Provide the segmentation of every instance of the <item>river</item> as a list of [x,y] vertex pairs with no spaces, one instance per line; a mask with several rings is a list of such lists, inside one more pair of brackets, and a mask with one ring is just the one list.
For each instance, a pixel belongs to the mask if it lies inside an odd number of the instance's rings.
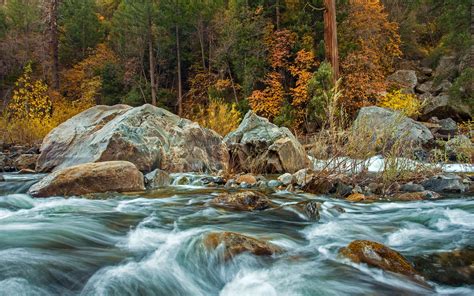
[[[453,287],[431,282],[431,289],[374,268],[352,263],[338,256],[338,250],[353,240],[366,239],[380,242],[400,252],[409,259],[416,256],[474,245],[474,198],[455,196],[445,200],[414,202],[380,202],[369,204],[349,203],[329,197],[285,192],[272,192],[271,197],[280,207],[259,212],[236,212],[211,207],[208,202],[224,189],[196,186],[172,186],[151,192],[136,194],[97,194],[94,199],[57,197],[33,199],[25,193],[38,176],[8,174],[0,185],[0,295],[263,295],[474,295],[474,286]],[[268,257],[258,257],[247,254],[238,255],[233,260],[221,261],[217,251],[206,249],[202,243],[203,236],[211,231],[232,231],[267,240],[285,249],[284,253]],[[287,206],[308,199],[314,199],[323,202],[320,222],[310,222]],[[346,209],[344,214],[334,209],[336,205]]]

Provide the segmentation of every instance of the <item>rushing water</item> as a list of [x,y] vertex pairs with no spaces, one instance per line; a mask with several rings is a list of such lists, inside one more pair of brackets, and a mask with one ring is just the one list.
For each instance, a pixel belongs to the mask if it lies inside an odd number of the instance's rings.
[[[208,202],[223,189],[186,186],[175,186],[138,195],[103,194],[94,199],[53,197],[44,199],[34,199],[24,193],[37,176],[30,177],[6,175],[6,182],[0,183],[0,295],[265,295],[474,295],[474,286],[452,287],[431,282],[432,290],[395,275],[362,265],[354,264],[337,256],[338,249],[357,239],[375,240],[398,250],[408,258],[419,255],[474,245],[474,199],[469,197],[432,201],[395,203],[352,204],[322,196],[283,192],[271,194],[272,199],[282,207],[260,212],[236,212],[213,208]],[[209,231],[233,231],[268,240],[286,249],[284,253],[270,257],[259,257],[243,254],[223,263],[216,252],[203,247],[202,238]],[[314,199],[324,202],[320,221],[311,223],[285,205],[308,199]],[[341,214],[332,208],[337,204],[347,211]]]

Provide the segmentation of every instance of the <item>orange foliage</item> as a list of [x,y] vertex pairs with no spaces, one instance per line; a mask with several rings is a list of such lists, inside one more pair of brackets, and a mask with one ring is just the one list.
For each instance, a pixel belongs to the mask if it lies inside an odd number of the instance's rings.
[[341,39],[341,47],[348,52],[341,64],[341,68],[343,76],[343,102],[349,113],[354,114],[357,109],[363,106],[374,104],[378,96],[386,90],[385,78],[393,69],[394,62],[402,55],[400,48],[400,37],[398,33],[398,24],[388,20],[388,16],[379,0],[368,1],[366,0],[351,0],[348,17],[340,27]]
[[306,118],[306,107],[309,102],[310,98],[307,87],[308,83],[311,78],[313,74],[311,70],[315,65],[315,59],[314,54],[310,51],[303,49],[298,52],[295,60],[294,64],[289,67],[289,69],[292,75],[297,78],[296,87],[292,88],[291,89],[292,100],[291,104],[295,109],[295,116],[293,124],[295,128],[301,127]]
[[296,41],[296,34],[286,29],[277,31],[273,31],[273,27],[271,24],[267,29],[265,36],[265,41],[268,51],[268,59],[273,71],[267,74],[264,81],[266,88],[263,90],[255,90],[248,99],[251,107],[257,114],[267,117],[271,120],[279,115],[282,106],[284,101],[285,91],[282,82],[284,77],[279,70],[289,68],[289,60],[291,56],[291,51]]
[[264,82],[267,87],[263,91],[257,90],[253,91],[252,95],[248,98],[250,105],[255,112],[260,115],[268,118],[271,120],[279,114],[284,101],[284,97],[285,93],[282,83],[283,76],[277,72],[271,72],[265,76],[267,77]]
[[63,78],[61,88],[62,93],[70,100],[74,101],[79,100],[86,100],[90,102],[94,102],[102,84],[100,76],[97,75],[97,71],[103,68],[108,63],[118,63],[118,58],[112,50],[104,44],[98,44],[94,53],[82,61],[75,65],[71,69],[65,70],[62,74]]

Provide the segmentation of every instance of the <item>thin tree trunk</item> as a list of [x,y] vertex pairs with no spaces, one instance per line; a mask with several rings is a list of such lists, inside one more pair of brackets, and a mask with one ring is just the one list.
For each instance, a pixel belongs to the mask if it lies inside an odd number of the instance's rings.
[[278,0],[276,2],[276,29],[279,30],[280,28],[280,1]]
[[51,56],[52,72],[52,85],[55,90],[58,90],[60,86],[59,77],[59,56],[58,52],[59,50],[58,27],[57,23],[58,17],[58,10],[59,0],[50,0],[50,5],[48,13],[49,21],[49,48]]
[[179,28],[177,23],[175,27],[176,37],[177,59],[177,65],[178,85],[178,99],[177,97],[178,105],[178,115],[182,117],[182,87],[181,68],[180,45],[179,38]]
[[198,36],[200,44],[201,50],[201,54],[203,70],[206,70],[205,56],[204,41],[204,26],[202,18],[202,16],[199,17],[198,26]]
[[149,70],[151,86],[152,105],[156,106],[157,104],[157,96],[155,72],[155,62],[153,48],[152,28],[151,24],[151,20],[149,20],[148,25],[149,25],[148,32],[148,40],[149,62]]
[[338,49],[337,32],[336,13],[336,9],[335,0],[324,0],[325,7],[324,18],[324,38],[326,55],[326,59],[329,60],[333,69],[333,79],[335,83],[339,76],[339,58]]

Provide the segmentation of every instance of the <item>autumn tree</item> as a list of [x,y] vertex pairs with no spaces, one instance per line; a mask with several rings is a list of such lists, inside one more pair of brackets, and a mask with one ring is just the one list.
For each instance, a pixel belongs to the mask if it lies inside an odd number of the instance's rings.
[[401,57],[400,43],[401,43],[397,24],[388,20],[388,16],[384,9],[383,5],[377,0],[373,1],[361,0],[351,0],[348,11],[348,15],[340,27],[341,50],[343,51],[344,57],[342,61],[343,87],[343,104],[352,115],[358,108],[375,103],[377,97],[386,90],[385,78],[393,69],[395,61]]

